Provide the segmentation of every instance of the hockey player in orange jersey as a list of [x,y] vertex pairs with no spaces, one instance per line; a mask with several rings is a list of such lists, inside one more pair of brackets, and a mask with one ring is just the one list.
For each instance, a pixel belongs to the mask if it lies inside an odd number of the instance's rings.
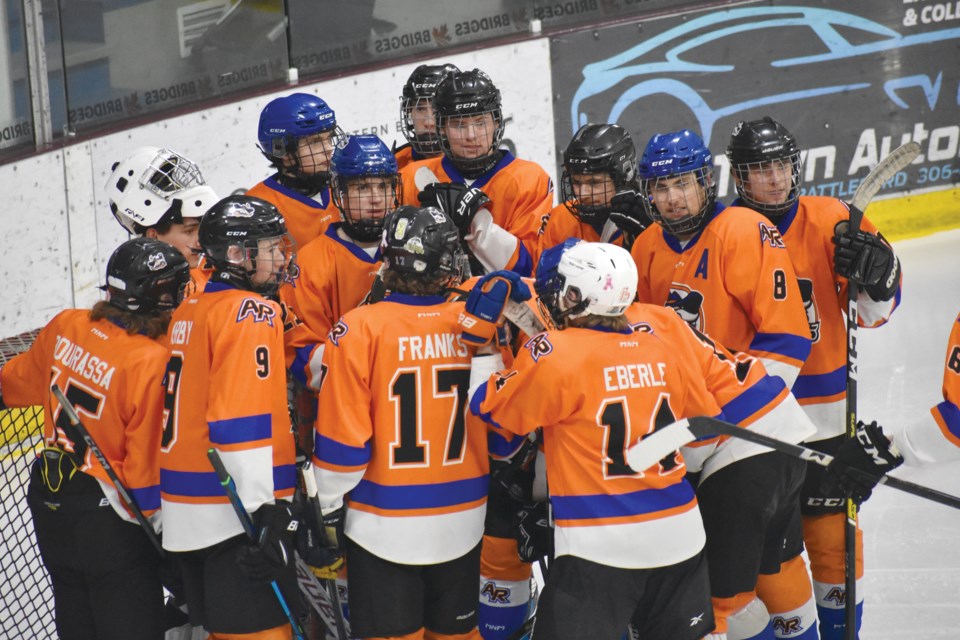
[[539,233],[537,260],[541,252],[570,238],[607,242],[630,248],[636,236],[651,223],[639,193],[636,150],[630,134],[617,124],[586,124],[578,130],[566,148],[563,158],[563,173],[560,181],[561,201],[542,222]]
[[[640,162],[640,175],[650,214],[658,224],[640,234],[632,249],[640,273],[639,300],[672,307],[690,324],[735,352],[744,351],[760,359],[770,374],[780,377],[790,389],[810,349],[809,330],[794,270],[777,228],[755,211],[716,203],[711,154],[695,132],[683,130],[651,137]],[[708,462],[697,490],[708,534],[707,550],[718,631],[726,631],[729,640],[778,637],[815,637],[816,628],[812,589],[801,554],[803,548],[798,501],[805,471],[804,462],[768,451],[712,472]],[[787,439],[797,443],[812,434],[799,427]],[[742,517],[729,518],[730,511],[743,511]],[[780,627],[780,619],[791,619],[790,627]]]
[[[444,155],[408,165],[401,171],[404,203],[436,206],[446,212],[456,223],[473,257],[472,272],[481,273],[501,269],[510,269],[524,276],[530,275],[533,265],[532,255],[536,250],[537,234],[542,218],[553,208],[553,186],[545,171],[535,163],[514,157],[510,152],[499,148],[505,130],[500,92],[487,75],[478,69],[450,73],[438,84],[433,102],[440,147]],[[440,183],[423,194],[419,193],[425,181]],[[480,190],[484,198],[479,198],[474,190]]]
[[[287,507],[295,488],[295,451],[287,405],[283,334],[280,306],[265,297],[274,293],[293,262],[292,244],[279,211],[268,202],[249,196],[232,196],[217,202],[203,218],[199,234],[202,251],[215,270],[201,295],[182,304],[173,317],[168,334],[170,352],[165,381],[165,426],[161,443],[160,489],[164,513],[164,548],[176,556],[182,570],[191,623],[203,626],[213,638],[290,639],[291,629],[269,583],[275,579],[294,611],[299,607],[291,542],[296,523]],[[210,448],[215,448],[235,482],[242,502],[257,527],[260,545],[250,543],[206,455]]]
[[60,312],[40,333],[30,350],[11,359],[0,371],[0,407],[44,406],[44,447],[33,466],[27,498],[42,559],[52,580],[58,636],[64,640],[143,638],[157,640],[164,638],[163,595],[159,573],[159,555],[131,513],[127,512],[104,468],[69,422],[50,392],[50,385],[58,384],[80,415],[80,419],[142,512],[159,528],[159,446],[163,422],[163,378],[167,350],[159,342],[190,278],[188,262],[174,247],[153,239],[138,238],[125,242],[112,253],[107,266],[107,300],[99,302],[90,310],[73,309]]
[[389,216],[383,234],[384,284],[389,293],[383,300],[348,311],[331,330],[324,353],[325,376],[321,386],[314,461],[325,524],[347,556],[352,634],[362,638],[479,638],[476,613],[480,547],[488,483],[487,429],[481,424],[464,422],[470,371],[470,354],[459,336],[458,319],[465,305],[447,301],[447,288],[459,284],[466,262],[455,226],[439,209],[402,206]]
[[206,184],[198,166],[190,160],[171,150],[148,146],[139,148],[125,159],[114,163],[105,186],[110,209],[117,221],[131,234],[156,239],[171,245],[180,251],[191,267],[191,283],[186,293],[188,298],[202,291],[211,271],[202,263],[197,234],[201,217],[218,199],[212,188]]
[[260,150],[278,172],[248,190],[247,194],[271,202],[280,210],[291,236],[300,249],[324,232],[329,225],[341,219],[332,201],[330,187],[330,161],[338,139],[343,136],[334,112],[325,101],[314,95],[303,93],[296,93],[271,100],[261,112],[258,125],[258,141]]
[[397,148],[395,144],[394,153],[400,170],[414,162],[442,155],[436,130],[436,124],[432,102],[438,84],[448,74],[460,71],[455,65],[447,63],[436,65],[423,64],[415,68],[404,85],[400,99],[401,130],[408,143]]
[[[801,154],[794,137],[781,123],[769,117],[737,124],[726,149],[739,198],[732,204],[754,209],[768,218],[781,234],[797,275],[813,341],[811,349],[792,390],[820,430],[807,440],[808,446],[833,455],[844,438],[846,383],[846,313],[848,278],[852,276],[860,287],[857,304],[858,325],[869,329],[885,324],[899,303],[902,274],[894,251],[865,217],[857,234],[848,232],[849,208],[837,198],[801,195]],[[824,495],[820,489],[823,473],[822,467],[810,466],[801,498],[806,545],[811,563],[820,622],[820,636],[825,640],[846,639],[842,594],[844,590],[844,544],[845,502],[842,493]],[[858,534],[857,575],[862,578],[863,541]],[[862,616],[863,590],[857,589],[857,627]]]
[[705,536],[693,489],[684,478],[685,466],[681,455],[671,454],[655,466],[639,472],[626,465],[625,452],[629,445],[684,414],[716,414],[716,405],[703,393],[691,393],[691,387],[704,385],[700,373],[671,353],[669,347],[653,334],[633,331],[624,312],[634,299],[638,274],[627,250],[609,244],[579,243],[563,252],[552,278],[537,278],[537,293],[560,330],[543,332],[527,341],[510,370],[485,375],[498,367],[498,357],[475,357],[470,414],[498,427],[524,435],[541,425],[555,528],[554,540],[556,559],[551,565],[534,626],[534,637],[618,639],[631,621],[643,638],[702,639],[713,627],[704,546]]
[[281,291],[281,299],[293,308],[298,317],[318,336],[326,336],[339,317],[360,304],[370,291],[381,264],[380,245],[384,217],[398,206],[400,194],[395,157],[377,136],[359,135],[342,138],[334,153],[332,161],[334,201],[342,213],[343,220],[328,227],[324,233],[299,251],[297,273]]

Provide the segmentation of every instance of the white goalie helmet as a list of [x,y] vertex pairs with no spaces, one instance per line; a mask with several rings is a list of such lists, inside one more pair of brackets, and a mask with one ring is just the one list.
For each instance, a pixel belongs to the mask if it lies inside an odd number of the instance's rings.
[[133,234],[142,235],[146,229],[164,223],[182,223],[183,218],[200,218],[219,198],[211,187],[206,184],[198,166],[187,158],[171,150],[150,146],[137,148],[129,157],[115,164],[105,186],[111,211],[123,227]]
[[[628,251],[618,246],[606,243],[579,242],[561,245],[556,248],[562,252],[554,270],[548,268],[549,257],[545,255],[538,270],[536,286],[538,294],[547,307],[553,319],[561,327],[563,317],[575,318],[586,315],[613,316],[622,315],[635,298],[638,280],[638,273],[633,259]],[[547,267],[543,275],[538,271],[542,267]]]

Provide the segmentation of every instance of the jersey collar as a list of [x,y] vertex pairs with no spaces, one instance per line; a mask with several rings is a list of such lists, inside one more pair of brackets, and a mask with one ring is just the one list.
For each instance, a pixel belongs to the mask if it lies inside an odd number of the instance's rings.
[[389,294],[383,298],[383,301],[415,306],[431,306],[443,303],[447,301],[445,297],[440,295],[416,295],[396,292]]
[[[488,171],[471,182],[470,186],[481,189],[502,169],[515,160],[515,158],[509,151],[501,150],[503,155],[499,161]],[[467,184],[467,180],[462,175],[452,162],[445,155],[441,161],[441,165],[446,174],[450,177],[450,181]]]
[[374,264],[382,260],[380,247],[378,247],[372,258],[364,249],[353,243],[343,240],[337,232],[338,228],[342,227],[343,222],[338,222],[329,225],[325,231],[325,235],[335,242],[339,244],[354,255],[357,259],[367,263]]
[[330,191],[329,187],[325,187],[316,194],[316,198],[304,195],[290,188],[285,186],[277,180],[279,172],[268,178],[264,181],[265,185],[287,197],[312,208],[321,209],[327,209],[330,201]]
[[667,245],[677,253],[682,253],[696,244],[704,231],[714,219],[718,217],[727,207],[721,201],[715,201],[714,210],[707,221],[698,232],[687,241],[685,245],[675,236],[668,232],[663,227],[663,237]]

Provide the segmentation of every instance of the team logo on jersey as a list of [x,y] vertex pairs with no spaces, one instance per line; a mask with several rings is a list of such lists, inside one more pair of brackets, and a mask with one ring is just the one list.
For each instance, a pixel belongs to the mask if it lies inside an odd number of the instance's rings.
[[334,346],[339,346],[339,340],[349,331],[348,327],[342,319],[337,322],[337,324],[329,331],[328,338]]
[[251,316],[255,322],[266,322],[269,326],[273,327],[273,319],[277,316],[276,309],[265,300],[253,298],[245,298],[241,303],[236,322],[238,323]]
[[806,313],[813,344],[820,340],[820,330],[821,322],[813,290],[813,283],[811,279],[798,278],[799,289]]
[[534,361],[537,362],[540,358],[549,354],[553,351],[553,346],[549,341],[546,334],[541,333],[532,338],[525,343],[524,347],[528,349]]
[[517,375],[518,371],[510,371],[509,373],[503,374],[497,374],[497,377],[495,381],[495,390],[499,392],[509,378]]
[[759,223],[761,243],[766,243],[775,248],[786,248],[778,228],[761,222]]
[[542,235],[544,234],[550,219],[550,214],[546,214],[541,217],[541,223],[538,231],[538,235]]
[[673,283],[670,290],[665,306],[672,309],[686,322],[692,327],[701,333],[705,331],[705,320],[703,311],[704,295],[683,284]]
[[507,604],[510,602],[510,595],[511,591],[509,588],[496,585],[493,581],[487,581],[483,586],[481,590],[481,596],[486,597],[488,602],[492,603]]
[[799,633],[803,630],[802,625],[802,620],[798,615],[790,618],[784,618],[780,616],[775,616],[772,621],[773,630],[778,633],[778,637],[785,637],[791,634]]
[[638,322],[640,323],[631,324],[631,328],[633,332],[654,334],[653,329],[651,325],[645,322]]
[[147,261],[147,266],[150,271],[153,272],[161,270],[167,267],[167,262],[162,252],[158,252],[148,256]]

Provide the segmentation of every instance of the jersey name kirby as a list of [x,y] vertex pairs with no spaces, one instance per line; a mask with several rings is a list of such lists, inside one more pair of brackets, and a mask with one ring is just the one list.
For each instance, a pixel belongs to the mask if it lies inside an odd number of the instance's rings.
[[181,320],[174,323],[173,324],[170,330],[170,343],[176,345],[184,345],[189,343],[193,322]]
[[655,364],[642,363],[612,366],[603,369],[605,387],[607,391],[612,391],[648,387],[665,387],[664,374],[667,367],[666,363],[660,362]]
[[459,335],[451,333],[444,333],[440,334],[429,334],[422,336],[407,336],[399,338],[398,349],[398,361],[434,359],[456,357],[468,357],[468,351],[465,345],[461,342]]

